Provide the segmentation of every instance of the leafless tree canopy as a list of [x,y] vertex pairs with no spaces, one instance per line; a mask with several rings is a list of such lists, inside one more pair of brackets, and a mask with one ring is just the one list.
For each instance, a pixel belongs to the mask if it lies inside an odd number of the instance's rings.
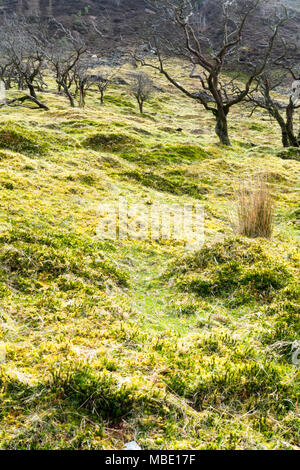
[[153,81],[151,79],[147,74],[141,72],[133,75],[132,77],[131,92],[135,97],[138,103],[140,112],[143,113],[143,107],[145,102],[150,98],[153,93],[154,89]]
[[[254,92],[248,96],[247,100],[253,107],[253,112],[258,108],[265,109],[273,119],[275,119],[280,127],[282,136],[282,143],[284,147],[300,147],[300,127],[298,123],[295,123],[295,111],[300,108],[300,65],[294,63],[294,59],[289,54],[285,43],[283,41],[282,48],[282,54],[278,57],[267,67],[262,75],[256,78],[256,86]],[[280,96],[279,98],[279,91],[289,90],[285,100]]]
[[[196,2],[189,0],[162,0],[155,2],[158,20],[153,26],[149,36],[152,51],[157,56],[157,61],[151,61],[143,54],[137,51],[134,58],[143,65],[157,69],[181,92],[200,103],[205,109],[213,114],[216,120],[216,132],[221,142],[226,145],[230,145],[230,140],[228,132],[228,117],[231,107],[243,101],[249,94],[256,78],[262,75],[271,57],[279,33],[280,27],[286,19],[285,11],[280,17],[274,17],[273,24],[266,29],[266,40],[261,51],[260,58],[254,63],[243,63],[244,68],[247,67],[247,81],[242,86],[240,78],[241,63],[245,44],[243,34],[249,19],[259,8],[260,0],[252,0],[244,2],[221,0],[222,10],[222,26],[219,36],[206,28]],[[191,65],[189,78],[198,80],[198,90],[193,90],[185,84],[180,83],[168,68],[168,57],[176,55],[189,61]],[[224,72],[233,69],[238,73],[232,79],[224,78]]]
[[[23,103],[31,97],[31,101],[43,108],[48,108],[39,101],[37,91],[47,91],[47,86],[44,75],[53,75],[57,85],[57,92],[65,95],[69,101],[71,106],[75,106],[75,97],[79,94],[79,105],[84,106],[86,93],[92,83],[90,68],[93,64],[91,46],[95,47],[98,54],[102,54],[101,45],[101,34],[99,23],[90,25],[87,34],[81,34],[71,31],[56,19],[51,18],[46,22],[39,22],[15,15],[2,18],[1,30],[2,34],[0,41],[0,78],[8,89],[15,85],[20,90],[28,89],[29,93],[26,99],[14,99],[13,104]],[[88,28],[83,22],[83,27]]]
[[46,85],[43,79],[43,73],[46,66],[46,58],[45,51],[46,45],[45,38],[46,36],[43,25],[37,24],[32,25],[23,18],[14,16],[10,18],[4,18],[3,22],[1,26],[2,34],[0,41],[1,59],[0,71],[1,77],[7,88],[11,87],[13,83],[17,85],[18,89],[23,90],[27,89],[29,93],[25,100],[22,97],[22,102],[26,101],[31,98],[39,107],[46,109],[47,107],[40,102],[37,96],[36,91]]

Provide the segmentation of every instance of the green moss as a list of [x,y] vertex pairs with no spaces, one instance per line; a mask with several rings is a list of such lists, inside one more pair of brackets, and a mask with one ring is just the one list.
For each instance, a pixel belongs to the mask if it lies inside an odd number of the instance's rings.
[[294,409],[296,405],[296,399],[297,393],[295,384],[283,380],[281,367],[272,363],[266,363],[248,362],[244,364],[227,363],[208,374],[206,377],[201,378],[193,391],[194,401],[194,406],[198,409],[204,409],[210,406],[218,406],[221,402],[225,405],[229,405],[231,409],[239,409],[246,405],[246,409],[256,408],[267,414],[271,409],[276,415],[281,416],[287,413],[290,409]]
[[19,125],[10,123],[0,127],[0,143],[1,147],[6,148],[12,150],[16,152],[24,153],[32,155],[41,155],[46,153],[49,149],[49,145],[38,132],[31,131]]
[[122,156],[127,160],[137,162],[148,165],[156,165],[172,163],[189,163],[194,161],[206,159],[207,158],[211,158],[211,154],[199,146],[194,145],[182,144],[177,145],[172,145],[166,146],[159,148],[155,148],[151,151],[146,151],[139,153],[126,153]]
[[262,241],[248,241],[238,238],[215,244],[211,247],[205,247],[199,252],[177,264],[176,270],[186,274],[177,282],[181,288],[193,291],[202,296],[226,296],[230,295],[229,301],[231,305],[240,305],[254,300],[264,302],[270,302],[279,291],[292,281],[294,276],[293,267],[287,263],[282,262],[276,255],[276,251],[268,250]]
[[93,127],[99,128],[102,124],[98,121],[95,121],[86,119],[82,119],[80,120],[71,120],[63,121],[58,124],[56,124],[56,126],[66,128],[72,128],[77,129]]
[[270,320],[273,326],[264,331],[262,339],[264,343],[270,344],[274,344],[283,342],[284,347],[286,344],[290,361],[291,355],[291,345],[299,339],[300,331],[300,308],[299,304],[300,294],[300,288],[298,282],[288,284],[288,286],[281,290],[272,303],[266,307],[265,314]]
[[281,150],[278,154],[279,157],[285,160],[293,160],[300,161],[300,149],[298,148],[290,147],[290,148],[283,150]]
[[64,239],[60,239],[60,247],[56,246],[49,246],[49,243],[44,244],[44,240],[39,240],[29,234],[24,242],[24,234],[21,233],[22,241],[17,238],[14,233],[12,237],[5,235],[5,238],[11,242],[2,244],[0,251],[0,270],[1,278],[12,287],[27,292],[38,289],[42,289],[46,281],[48,282],[57,280],[63,290],[66,283],[62,283],[59,276],[66,275],[72,275],[78,278],[75,284],[69,283],[67,289],[71,289],[72,285],[78,287],[82,281],[91,283],[97,288],[104,288],[106,281],[110,280],[121,285],[127,285],[128,276],[116,267],[99,248],[96,243],[90,245],[86,251],[82,244],[80,249],[67,245],[62,248]]
[[116,105],[117,107],[122,108],[128,109],[130,110],[135,109],[135,105],[131,102],[123,97],[118,96],[118,97],[110,95],[107,95],[105,98],[105,103]]
[[166,177],[149,172],[129,171],[131,172],[124,172],[123,175],[127,178],[131,179],[138,182],[143,185],[157,190],[167,192],[178,195],[187,194],[197,199],[202,199],[203,195],[207,193],[207,189],[196,184],[192,184],[181,177],[176,175],[172,177]]
[[253,122],[255,123],[250,123],[249,128],[251,130],[262,132],[266,130],[266,125],[261,123]]
[[132,136],[127,134],[117,133],[99,133],[92,135],[83,141],[82,145],[86,147],[91,148],[94,150],[102,150],[114,152],[124,152],[141,145],[140,141],[136,138]]

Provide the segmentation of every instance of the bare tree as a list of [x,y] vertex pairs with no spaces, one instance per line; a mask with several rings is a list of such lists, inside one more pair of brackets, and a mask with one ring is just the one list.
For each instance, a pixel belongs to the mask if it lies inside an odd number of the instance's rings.
[[97,86],[100,93],[100,102],[102,106],[104,103],[104,95],[108,88],[111,83],[111,79],[109,74],[102,73],[102,74],[98,76],[97,82]]
[[60,22],[53,20],[55,28],[52,39],[48,42],[47,53],[48,62],[53,70],[58,89],[59,92],[63,92],[68,99],[73,108],[75,105],[74,95],[71,87],[74,85],[74,71],[87,51],[87,47],[82,37],[75,37],[72,32],[64,27]]
[[76,90],[75,94],[79,94],[79,106],[84,108],[85,104],[86,94],[91,87],[93,80],[90,72],[90,68],[91,64],[88,56],[82,56],[75,66],[73,71],[74,75],[74,81],[76,86]]
[[144,113],[143,112],[144,103],[150,98],[153,93],[154,89],[153,82],[149,76],[141,72],[134,75],[131,86],[131,92],[135,97],[138,103],[140,113]]
[[0,59],[0,79],[4,84],[6,89],[7,89],[11,88],[13,76],[13,68],[9,58],[7,57],[2,56]]
[[[208,111],[212,113],[216,121],[215,131],[222,144],[231,145],[228,130],[228,115],[232,107],[242,102],[251,91],[255,78],[261,76],[268,62],[274,47],[279,28],[286,18],[276,18],[275,23],[263,47],[260,59],[254,64],[248,63],[248,77],[245,83],[241,86],[240,62],[242,53],[245,46],[244,32],[249,18],[255,13],[258,8],[260,0],[253,0],[242,2],[221,0],[222,12],[222,32],[216,36],[211,30],[206,28],[196,3],[191,0],[162,0],[156,3],[159,19],[158,25],[152,24],[151,43],[151,48],[157,59],[157,62],[146,59],[145,54],[135,53],[134,58],[144,66],[152,67],[161,73],[180,91],[203,106]],[[186,85],[179,82],[173,72],[168,69],[167,59],[175,54],[189,61],[191,65],[190,78],[199,80],[199,87],[197,91],[192,90]],[[224,73],[228,68],[237,70],[237,75],[229,80]]]
[[96,85],[100,94],[100,102],[102,106],[104,103],[104,96],[107,90],[112,83],[115,76],[116,72],[113,68],[106,66],[108,67],[102,67],[97,73],[97,74],[92,75],[92,79],[93,81]]
[[37,96],[36,91],[43,80],[42,75],[46,64],[45,47],[42,30],[38,25],[29,23],[25,18],[14,16],[10,18],[5,17],[2,21],[2,36],[0,40],[1,59],[2,63],[1,68],[1,77],[7,87],[11,86],[12,81],[16,82],[19,89],[28,89],[29,95],[35,103],[46,110],[48,108],[40,102]]
[[[294,65],[294,58],[288,57],[287,49],[283,41],[283,53],[279,58],[275,59],[270,68],[264,72],[261,76],[256,78],[256,88],[254,92],[248,96],[247,100],[253,107],[252,113],[258,108],[265,109],[273,119],[275,119],[280,127],[282,136],[282,143],[284,147],[300,147],[300,125],[297,133],[295,126],[295,114],[297,109],[300,109],[300,68]],[[279,90],[287,92],[287,99],[283,101],[282,97],[278,98],[276,94]]]

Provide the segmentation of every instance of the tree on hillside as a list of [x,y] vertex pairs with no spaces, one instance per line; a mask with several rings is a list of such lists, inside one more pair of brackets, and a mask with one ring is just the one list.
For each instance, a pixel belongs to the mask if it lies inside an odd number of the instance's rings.
[[100,95],[100,102],[102,106],[104,103],[104,95],[108,88],[111,83],[111,75],[108,73],[104,73],[106,72],[99,74],[96,81],[97,85]]
[[84,108],[85,104],[86,95],[89,89],[91,89],[91,85],[93,84],[93,80],[90,72],[91,62],[89,56],[83,56],[76,64],[73,71],[74,81],[76,88],[75,95],[79,94],[79,106]]
[[150,98],[153,93],[154,89],[153,82],[149,76],[144,73],[140,73],[134,74],[133,77],[131,86],[130,90],[133,95],[136,99],[138,103],[140,113],[144,113],[143,112],[144,103]]
[[[238,1],[220,1],[222,8],[222,27],[219,34],[206,26],[197,3],[191,0],[161,0],[155,2],[158,20],[152,23],[149,35],[152,50],[157,60],[149,60],[145,54],[136,52],[133,57],[144,66],[152,67],[162,74],[180,91],[203,106],[207,111],[212,113],[216,121],[215,131],[222,144],[231,145],[228,129],[228,116],[232,107],[242,102],[249,94],[256,78],[262,75],[272,54],[281,24],[285,21],[286,16],[274,19],[270,34],[265,33],[267,38],[260,48],[260,56],[255,58],[255,63],[249,62],[245,64],[245,53],[250,48],[249,37],[255,38],[254,31],[244,35],[249,19],[257,12],[260,0],[247,0],[242,4]],[[187,78],[199,80],[196,92],[185,83],[179,82],[171,67],[168,67],[168,59],[175,55],[190,62],[191,68]],[[241,84],[241,61],[247,69],[247,77],[244,84]],[[236,75],[230,79],[228,73],[235,70]]]
[[92,79],[93,81],[96,85],[100,94],[100,102],[102,106],[104,103],[104,97],[107,90],[112,83],[115,76],[116,72],[113,68],[108,66],[104,66],[99,70],[97,70],[97,74],[92,75]]
[[[295,67],[293,58],[288,57],[286,46],[280,58],[275,59],[270,68],[264,72],[261,76],[256,78],[256,88],[255,93],[250,94],[247,100],[253,107],[253,112],[258,108],[265,109],[273,119],[275,119],[280,127],[282,136],[282,143],[284,147],[300,147],[300,125],[297,133],[295,121],[296,112],[300,109],[300,71],[299,67]],[[284,91],[288,95],[284,101],[282,96],[275,95],[279,90]],[[298,118],[300,117],[298,112]]]
[[[13,76],[14,75],[13,70],[12,64],[9,58],[7,57],[2,56],[0,59],[0,79],[4,84],[6,89],[7,89],[11,88]],[[1,42],[0,44],[0,51],[1,49]]]
[[54,73],[59,92],[63,92],[68,99],[71,106],[75,106],[74,94],[72,90],[74,83],[75,76],[74,73],[76,67],[80,70],[78,65],[82,60],[86,54],[87,50],[87,46],[83,38],[79,36],[75,36],[72,32],[63,26],[60,22],[53,20],[55,29],[51,39],[48,43],[47,48],[47,58],[51,69]]
[[39,25],[30,23],[25,18],[14,16],[10,18],[4,17],[1,24],[2,34],[0,41],[1,67],[1,78],[8,89],[12,82],[16,82],[18,89],[23,90],[28,89],[29,95],[21,98],[22,102],[29,100],[29,99],[42,108],[47,109],[45,105],[39,101],[36,91],[38,90],[43,82],[42,74],[46,66],[45,44],[43,32],[43,28]]

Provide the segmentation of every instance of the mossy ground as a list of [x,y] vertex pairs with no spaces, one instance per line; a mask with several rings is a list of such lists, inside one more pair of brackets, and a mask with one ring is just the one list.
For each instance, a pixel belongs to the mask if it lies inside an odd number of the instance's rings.
[[[297,413],[299,394],[298,368],[291,360],[292,344],[299,339],[299,295],[296,282],[299,271],[297,228],[299,213],[297,203],[300,162],[281,158],[280,134],[264,113],[250,119],[246,108],[235,108],[231,119],[232,149],[219,145],[213,132],[214,120],[194,103],[179,95],[157,76],[157,80],[165,92],[145,104],[145,114],[140,115],[133,100],[121,86],[110,89],[104,106],[99,106],[99,96],[90,92],[85,109],[71,109],[63,97],[44,95],[50,112],[6,108],[1,110],[0,141],[0,186],[1,190],[0,237],[0,339],[6,351],[0,374],[0,447],[8,449],[117,449],[134,439],[145,449],[289,449],[299,447],[299,419]],[[98,240],[99,203],[116,201],[121,195],[131,201],[163,203],[203,202],[205,209],[205,246],[200,252],[187,254],[182,243],[174,241]],[[235,193],[241,181],[261,171],[267,174],[276,205],[275,227],[272,241],[236,238],[232,227]]]

